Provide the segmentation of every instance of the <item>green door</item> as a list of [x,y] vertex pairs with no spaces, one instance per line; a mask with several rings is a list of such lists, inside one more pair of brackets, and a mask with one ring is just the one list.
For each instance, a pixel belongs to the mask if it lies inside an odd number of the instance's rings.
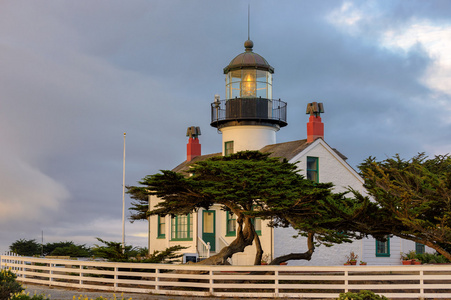
[[207,211],[203,211],[202,232],[202,239],[203,239],[205,243],[210,243],[210,251],[215,251],[215,211],[213,210],[209,210]]

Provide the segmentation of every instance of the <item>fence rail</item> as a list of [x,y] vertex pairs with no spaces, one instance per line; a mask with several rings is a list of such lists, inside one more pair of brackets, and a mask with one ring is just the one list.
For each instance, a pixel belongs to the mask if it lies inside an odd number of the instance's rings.
[[341,292],[365,290],[371,290],[392,299],[398,298],[411,299],[426,298],[439,299],[451,299],[451,265],[389,266],[334,266],[328,267],[270,266],[217,266],[120,263],[37,258],[2,255],[0,259],[1,268],[8,268],[17,274],[19,281],[53,286],[122,292],[194,296],[259,297],[333,298],[337,298]]

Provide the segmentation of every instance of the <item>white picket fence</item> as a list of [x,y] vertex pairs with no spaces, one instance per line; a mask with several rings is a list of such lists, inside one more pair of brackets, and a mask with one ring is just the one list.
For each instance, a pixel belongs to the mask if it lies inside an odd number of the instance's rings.
[[337,298],[341,292],[365,290],[371,290],[392,299],[396,298],[413,299],[451,299],[451,265],[387,266],[338,266],[318,267],[282,266],[208,266],[130,263],[118,263],[25,257],[20,257],[9,255],[0,255],[0,267],[13,270],[17,275],[20,282],[44,285],[107,291],[189,296],[246,297],[285,297],[326,299],[327,298]]

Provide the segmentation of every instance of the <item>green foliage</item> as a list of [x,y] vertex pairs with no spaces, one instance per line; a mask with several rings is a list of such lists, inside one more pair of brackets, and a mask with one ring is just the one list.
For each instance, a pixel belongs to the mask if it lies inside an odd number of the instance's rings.
[[77,245],[73,243],[75,242],[69,241],[65,241],[67,242],[48,243],[44,245],[44,255],[60,256],[83,257],[87,257],[91,256],[91,250],[84,245]]
[[2,300],[6,299],[4,300],[10,299],[11,295],[14,294],[19,293],[24,290],[20,283],[19,284],[16,280],[16,276],[12,271],[3,269],[0,272],[0,299]]
[[94,256],[104,258],[112,262],[129,262],[152,263],[171,263],[178,260],[184,254],[176,253],[179,251],[188,248],[177,245],[170,247],[162,251],[156,251],[152,254],[148,255],[148,249],[146,248],[135,247],[128,245],[125,246],[125,251],[126,252],[122,253],[122,243],[117,242],[105,241],[99,238],[96,239],[105,245],[95,245],[92,250],[94,254]]
[[132,212],[129,219],[132,223],[138,220],[147,220],[148,202],[148,192],[145,188],[141,187],[131,186],[126,186],[127,192],[133,200],[129,209]]
[[339,298],[336,299],[338,300],[387,300],[389,299],[382,295],[378,295],[371,291],[366,290],[362,290],[357,293],[352,292],[342,293],[340,294]]
[[105,245],[99,245],[95,244],[92,250],[94,256],[107,259],[109,261],[117,262],[121,262],[128,261],[130,254],[134,249],[134,247],[130,245],[125,245],[123,254],[122,249],[122,243],[118,242],[109,241],[105,241],[100,238],[95,238],[99,241]]
[[417,255],[413,258],[420,260],[423,264],[431,263],[429,264],[438,263],[450,263],[450,260],[445,257],[444,256],[437,253],[432,254],[430,253],[425,253],[421,254],[415,254]]
[[35,294],[31,296],[27,293],[21,292],[22,293],[17,293],[12,295],[11,300],[49,300],[51,299],[47,297],[43,294]]
[[19,255],[24,256],[29,256],[40,255],[41,253],[41,244],[37,243],[36,240],[32,239],[32,240],[21,239],[12,243],[9,247],[11,251]]
[[[361,234],[349,229],[349,220],[365,211],[367,203],[346,198],[344,194],[332,193],[332,183],[317,183],[306,179],[300,174],[295,164],[290,163],[285,159],[270,157],[270,153],[263,153],[256,151],[245,151],[226,156],[218,156],[191,164],[187,175],[164,170],[157,174],[146,176],[140,183],[143,187],[128,187],[128,193],[141,202],[133,208],[138,212],[135,216],[145,218],[146,214],[157,215],[182,215],[194,212],[201,208],[208,209],[214,204],[222,204],[222,209],[233,213],[237,220],[237,241],[244,236],[245,243],[252,243],[254,229],[251,220],[256,218],[271,219],[273,226],[291,226],[299,231],[299,235],[315,234],[316,242],[331,245],[335,243],[351,242],[353,238],[360,238]],[[154,195],[161,199],[153,211],[147,212],[147,195]]]
[[[440,155],[430,158],[421,153],[409,160],[403,160],[398,155],[379,162],[372,158],[367,159],[359,168],[365,180],[365,187],[375,203],[372,207],[372,211],[367,214],[368,218],[360,224],[366,224],[364,230],[371,233],[379,233],[384,232],[421,243],[433,248],[450,259],[451,255],[446,248],[451,246],[451,157],[447,155]],[[362,195],[354,191],[357,199],[362,199]]]
[[138,256],[134,261],[142,263],[171,263],[178,262],[180,261],[182,256],[183,256],[183,253],[177,252],[183,249],[185,249],[188,247],[183,247],[179,245],[175,245],[168,248],[162,251],[155,251],[151,254],[150,255]]
[[47,243],[43,245],[41,250],[41,245],[34,240],[29,240],[21,239],[16,241],[9,246],[10,250],[20,255],[24,256],[28,256],[41,255],[41,251],[44,256],[50,255],[55,256],[87,257],[92,256],[90,248],[83,245],[77,245],[70,241],[51,243]]

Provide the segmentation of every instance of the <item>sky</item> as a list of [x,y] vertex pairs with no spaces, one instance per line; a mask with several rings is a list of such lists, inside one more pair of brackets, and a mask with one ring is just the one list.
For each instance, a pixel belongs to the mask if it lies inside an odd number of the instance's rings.
[[[2,0],[0,7],[0,253],[8,250],[10,244],[19,239],[34,239],[39,242],[71,241],[89,246],[98,243],[95,237],[118,242],[122,240],[122,183],[124,132],[126,132],[125,185],[135,185],[144,176],[175,167],[186,159],[186,127],[201,126],[202,154],[221,152],[221,135],[210,125],[210,105],[216,93],[225,98],[225,80],[223,69],[235,56],[243,52],[248,33],[248,7],[250,3],[250,37],[254,44],[254,51],[264,57],[274,68],[273,97],[288,102],[288,126],[277,132],[277,142],[305,139],[308,117],[305,113],[307,103],[315,101],[324,103],[325,141],[348,157],[349,164],[355,168],[369,156],[382,160],[398,153],[407,159],[422,151],[430,156],[451,153],[451,1],[430,0],[349,1],[327,0],[318,1],[196,0],[96,0],[59,1],[47,0]],[[126,222],[126,244],[147,246],[146,221],[132,223]],[[130,198],[126,196],[126,208],[130,207]]]

